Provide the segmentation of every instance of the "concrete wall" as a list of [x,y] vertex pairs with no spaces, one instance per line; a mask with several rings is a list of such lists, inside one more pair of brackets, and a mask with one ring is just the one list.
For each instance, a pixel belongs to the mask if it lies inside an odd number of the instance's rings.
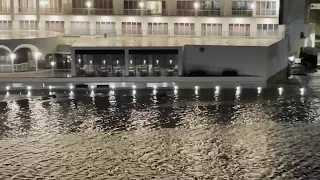
[[[268,47],[248,47],[226,46],[192,46],[187,45],[184,49],[183,73],[187,74],[194,70],[205,70],[207,73],[220,75],[224,69],[233,69],[237,71],[241,75],[265,77],[267,76],[267,67],[266,59],[268,55]],[[201,53],[200,48],[204,47],[203,53]]]
[[[284,40],[278,42],[268,47],[267,64],[267,79],[272,78],[272,76],[273,76],[279,72],[287,68],[288,64],[288,53],[287,55],[288,49],[288,39],[284,39]],[[285,78],[283,77],[282,77],[280,78]]]

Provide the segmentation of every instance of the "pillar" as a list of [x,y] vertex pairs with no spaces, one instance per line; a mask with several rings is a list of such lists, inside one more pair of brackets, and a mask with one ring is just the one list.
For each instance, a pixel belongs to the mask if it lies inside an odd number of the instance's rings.
[[75,56],[75,50],[73,49],[71,49],[71,76],[74,77],[76,76],[76,60],[77,60]]
[[90,34],[92,35],[96,34],[96,21],[93,19],[96,19],[91,16],[89,16],[89,20],[90,24],[89,27],[90,25]]
[[40,21],[40,5],[39,0],[36,0],[36,17],[37,21]]
[[220,8],[221,10],[220,14],[221,12],[221,16],[232,16],[232,0],[224,0],[219,2],[221,3],[220,6],[221,6]]
[[125,77],[128,77],[129,75],[129,65],[130,61],[129,58],[129,49],[125,49]]
[[14,21],[14,16],[15,18],[14,13],[15,15],[15,11],[14,6],[15,8],[14,1],[12,0],[10,0],[10,9],[11,21]]
[[182,76],[183,74],[183,55],[184,51],[183,47],[179,49],[178,52],[178,76]]

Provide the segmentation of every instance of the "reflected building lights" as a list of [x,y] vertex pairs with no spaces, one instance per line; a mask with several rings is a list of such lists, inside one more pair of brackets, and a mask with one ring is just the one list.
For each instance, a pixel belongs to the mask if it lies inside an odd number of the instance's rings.
[[178,90],[180,88],[178,86],[174,86],[174,90]]
[[300,93],[302,97],[305,93],[305,89],[304,88],[300,88]]
[[198,90],[195,90],[195,95],[198,96],[199,94]]
[[31,97],[32,93],[31,95],[31,91],[28,91],[27,96],[27,97]]
[[6,90],[9,91],[10,90],[10,86],[6,86]]
[[278,91],[279,95],[282,95],[283,93],[283,88],[281,86],[279,89],[278,87]]
[[178,90],[176,88],[174,91],[174,95],[177,96],[178,94]]
[[136,90],[133,90],[132,93],[133,96],[135,96],[137,92]]
[[195,86],[195,90],[199,90],[199,86]]
[[73,90],[75,88],[73,87],[75,86],[71,85],[69,86],[70,90]]
[[27,86],[27,90],[29,91],[33,88],[31,86]]
[[72,91],[70,91],[69,96],[69,98],[73,99],[74,97],[74,92]]
[[260,95],[262,91],[262,88],[260,87],[258,87],[257,90],[258,95]]
[[8,93],[7,91],[5,96],[7,99],[10,95],[9,91]]
[[111,90],[109,93],[110,96],[114,96],[115,95],[115,91]]
[[94,98],[95,94],[96,93],[92,90],[90,94],[90,97]]
[[93,85],[91,85],[91,89],[94,90],[95,88],[95,86]]
[[157,94],[157,90],[153,90],[153,95],[156,95]]
[[132,89],[136,89],[136,85],[134,85],[133,84]]

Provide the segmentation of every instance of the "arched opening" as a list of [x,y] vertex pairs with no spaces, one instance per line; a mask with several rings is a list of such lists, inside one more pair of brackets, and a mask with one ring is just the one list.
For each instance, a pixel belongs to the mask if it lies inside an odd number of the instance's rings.
[[41,64],[43,64],[42,59],[42,54],[40,57],[39,52],[39,51],[37,47],[33,45],[28,44],[24,44],[15,48],[14,53],[16,56],[15,60],[14,61],[15,67],[15,71],[19,72],[24,71],[32,71],[37,70],[42,67]]
[[1,45],[0,46],[0,72],[12,72],[12,64],[10,56],[11,55],[11,51],[8,47]]

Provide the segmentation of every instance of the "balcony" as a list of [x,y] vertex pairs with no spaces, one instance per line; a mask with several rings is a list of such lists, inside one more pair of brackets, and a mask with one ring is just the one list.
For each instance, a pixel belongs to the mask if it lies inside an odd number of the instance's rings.
[[10,14],[11,10],[10,11],[10,7],[0,7],[0,14]]
[[239,16],[252,17],[252,10],[232,10],[232,15],[235,16]]
[[17,13],[20,14],[35,14],[36,12],[36,8],[32,7],[18,7],[18,9]]
[[113,15],[113,9],[109,9],[91,8],[41,8],[40,10],[40,14],[47,14],[45,15],[56,14],[73,15]]
[[44,38],[55,37],[61,35],[61,33],[57,32],[41,30],[0,30],[0,39],[25,39],[40,38]]

